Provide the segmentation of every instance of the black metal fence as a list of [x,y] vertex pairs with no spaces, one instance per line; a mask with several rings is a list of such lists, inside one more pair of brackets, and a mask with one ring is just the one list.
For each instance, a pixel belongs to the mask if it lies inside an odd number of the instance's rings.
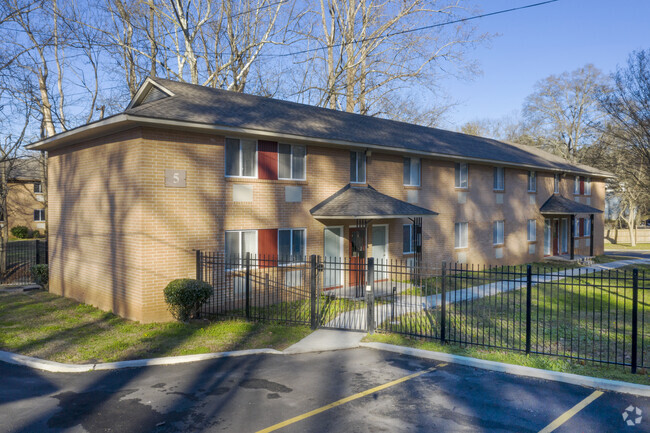
[[197,278],[210,282],[215,289],[214,296],[201,312],[208,316],[224,316],[309,325],[313,327],[390,332],[448,342],[562,357],[577,360],[628,366],[633,369],[650,366],[650,303],[650,273],[637,270],[601,270],[592,268],[562,269],[540,266],[482,267],[455,264],[438,267],[416,266],[406,261],[390,261],[347,259],[322,259],[316,256],[283,262],[276,257],[227,258],[223,255],[197,252]]
[[35,240],[13,241],[7,243],[4,249],[0,243],[0,284],[13,285],[28,284],[33,282],[30,270],[33,265],[40,264],[47,264],[48,256],[48,245],[46,240],[40,240]]

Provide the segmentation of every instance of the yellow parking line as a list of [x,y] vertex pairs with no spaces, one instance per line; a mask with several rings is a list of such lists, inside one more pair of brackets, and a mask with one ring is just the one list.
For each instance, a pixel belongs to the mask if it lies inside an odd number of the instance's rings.
[[555,430],[587,406],[602,395],[604,393],[600,391],[594,391],[594,392],[570,409],[564,413],[550,424],[538,433],[549,433]]
[[407,381],[433,371],[437,368],[446,366],[446,363],[442,363],[436,366],[401,378],[373,388],[353,395],[342,399],[306,413],[274,425],[259,431],[256,433],[265,433],[274,431],[289,425],[305,419],[323,412],[346,403],[374,393]]

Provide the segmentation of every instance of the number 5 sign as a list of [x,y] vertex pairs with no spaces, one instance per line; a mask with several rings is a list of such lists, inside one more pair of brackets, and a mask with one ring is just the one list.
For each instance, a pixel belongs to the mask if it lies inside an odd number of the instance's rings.
[[165,169],[165,187],[186,187],[186,170]]

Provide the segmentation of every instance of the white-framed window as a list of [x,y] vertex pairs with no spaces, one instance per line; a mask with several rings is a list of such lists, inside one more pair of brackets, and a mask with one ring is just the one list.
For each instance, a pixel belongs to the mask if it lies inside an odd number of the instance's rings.
[[241,259],[245,258],[247,252],[256,257],[258,251],[257,230],[233,230],[225,232],[225,249],[226,257],[230,259]]
[[568,251],[568,221],[566,218],[561,220],[561,252],[563,253],[567,253]]
[[250,140],[230,138],[226,138],[226,154],[225,161],[226,167],[225,169],[227,177],[242,177],[257,178],[257,142],[254,140]]
[[468,222],[460,222],[455,224],[455,248],[467,248],[468,244]]
[[536,192],[536,172],[534,171],[529,171],[528,174],[528,192]]
[[37,194],[42,194],[43,192],[42,183],[40,182],[35,182],[34,185],[34,193]]
[[529,219],[527,223],[527,240],[531,242],[537,241],[536,240],[536,220],[532,219]]
[[576,238],[580,237],[580,231],[579,233],[580,223],[580,218],[574,218],[574,238]]
[[591,195],[591,178],[587,177],[584,181],[584,194],[587,195]]
[[557,194],[560,192],[560,174],[557,174],[557,172],[554,176],[554,193]]
[[580,193],[580,181],[581,177],[579,176],[575,176],[574,187],[574,195],[579,195]]
[[494,221],[493,228],[493,244],[496,245],[500,245],[504,244],[504,221],[502,220],[500,221]]
[[306,255],[306,229],[302,228],[297,229],[278,229],[278,257],[280,261],[285,261],[290,262],[295,261],[304,260]]
[[591,234],[591,219],[589,218],[585,218],[584,221],[584,235],[585,237],[589,237]]
[[468,188],[468,163],[455,163],[455,188]]
[[403,177],[404,185],[407,186],[420,186],[421,166],[421,162],[420,158],[416,158],[404,157]]
[[306,158],[306,147],[301,145],[278,144],[278,179],[302,180],[306,180],[306,166],[305,162]]
[[494,167],[494,182],[493,189],[496,191],[503,191],[504,189],[505,177],[505,171],[504,167]]
[[413,236],[413,224],[403,224],[403,254],[409,254],[414,253]]
[[351,151],[350,156],[350,183],[366,183],[366,157],[365,152],[361,151]]
[[545,219],[544,222],[544,255],[549,256],[547,255],[551,255],[551,223],[549,219]]
[[44,222],[45,220],[45,209],[35,209],[34,212],[34,221],[37,222]]

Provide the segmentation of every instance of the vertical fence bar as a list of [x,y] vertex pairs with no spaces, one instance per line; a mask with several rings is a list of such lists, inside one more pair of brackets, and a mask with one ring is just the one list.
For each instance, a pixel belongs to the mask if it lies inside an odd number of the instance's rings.
[[367,259],[368,266],[367,271],[367,282],[366,291],[367,313],[367,330],[369,334],[373,334],[375,326],[374,319],[374,259],[375,258],[371,257]]
[[45,252],[45,258],[44,263],[47,264],[49,263],[49,253],[48,244],[48,240],[46,237],[46,240],[44,242],[45,248],[44,246]]
[[529,263],[527,266],[527,274],[526,278],[527,282],[526,288],[527,292],[526,305],[526,354],[529,354],[531,350],[531,325],[532,295],[532,267]]
[[446,338],[446,262],[442,261],[441,284],[441,308],[440,331],[440,340],[444,345]]
[[250,320],[250,254],[251,253],[247,252],[245,258],[245,315],[247,320]]
[[39,241],[37,238],[35,241],[35,264],[40,264],[40,248]]
[[200,281],[201,279],[202,281],[202,268],[201,251],[197,249],[196,252],[196,279]]
[[638,269],[635,268],[633,271],[633,294],[632,317],[632,333],[631,372],[635,375],[637,368],[638,342]]
[[317,275],[317,260],[316,255],[311,255],[310,278],[310,324],[312,330],[316,330],[318,325],[316,303],[317,295],[316,297],[317,287],[316,281]]

